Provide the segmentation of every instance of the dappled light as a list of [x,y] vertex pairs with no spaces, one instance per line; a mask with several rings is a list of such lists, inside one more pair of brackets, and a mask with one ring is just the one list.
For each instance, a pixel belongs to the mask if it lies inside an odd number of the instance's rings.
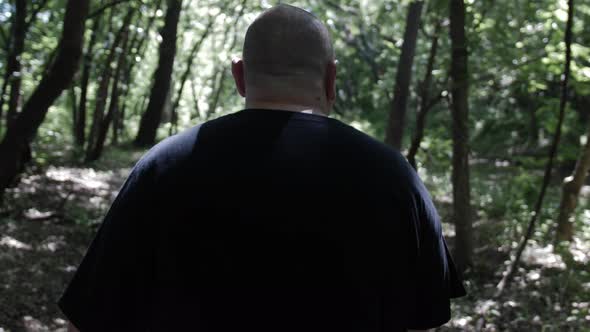
[[531,245],[524,250],[522,258],[523,262],[529,265],[538,265],[542,267],[549,268],[553,268],[561,270],[565,270],[566,267],[560,255],[554,253],[553,245],[549,245],[544,247],[539,247],[535,245]]
[[3,236],[0,240],[0,246],[3,246],[15,249],[19,249],[30,250],[33,248],[31,246],[16,239],[9,236]]
[[18,186],[9,190],[8,204],[9,214],[0,223],[0,286],[1,307],[0,314],[0,330],[5,322],[12,322],[29,332],[66,331],[66,322],[56,305],[55,300],[63,290],[63,286],[70,279],[87,247],[92,235],[93,225],[99,222],[119,189],[129,169],[130,160],[117,168],[107,171],[86,167],[49,167],[42,173],[23,177]]
[[[261,203],[255,190],[280,188],[286,198],[308,179],[301,174],[338,175],[338,181],[309,185],[309,193],[337,191],[351,196],[329,207],[335,211],[347,211],[372,194],[397,204],[380,185],[400,189],[418,175],[437,210],[426,219],[436,219],[435,227],[417,230],[418,248],[432,248],[422,232],[441,232],[468,295],[451,299],[451,319],[435,331],[590,331],[590,27],[590,2],[567,0],[506,0],[484,1],[295,0],[290,2],[324,22],[333,43],[335,59],[330,56],[320,79],[303,75],[301,68],[277,70],[266,90],[254,96],[250,85],[240,96],[240,69],[248,73],[248,60],[240,62],[247,29],[261,13],[282,1],[236,0],[0,0],[0,332],[67,332],[68,319],[56,304],[79,266],[106,215],[130,174],[131,199],[121,204],[133,206],[134,198],[150,192],[149,202],[161,202],[176,193],[163,185],[190,192],[162,214],[167,226],[185,205],[199,212],[220,209],[229,215],[245,215],[250,212],[226,204],[238,196],[242,202]],[[325,135],[337,139],[290,144],[253,140],[269,128],[254,122],[246,138],[228,147],[208,148],[194,137],[189,157],[176,155],[184,148],[171,141],[152,149],[155,145],[169,137],[243,110],[246,101],[249,108],[272,108],[305,113],[313,128],[323,128],[324,120],[347,124]],[[311,158],[288,172],[294,182],[289,186],[274,178],[226,191],[203,183],[235,179],[261,174],[282,162],[290,167],[297,158]],[[342,130],[361,131],[367,148],[353,149],[336,135]],[[141,225],[125,230],[144,240],[146,232],[167,236],[178,231]],[[307,38],[303,44],[269,49],[282,51],[282,59],[314,50]],[[380,155],[358,158],[373,143],[394,157],[400,151],[399,165]],[[323,201],[302,199],[293,211],[280,211],[288,220],[308,206],[322,206]],[[365,212],[351,215],[362,226],[379,214],[377,203]],[[308,122],[290,119],[272,137],[276,140],[290,138],[285,128],[296,123],[302,131]],[[227,143],[243,128],[227,126],[228,130],[208,134]],[[375,180],[372,176],[390,168],[410,174],[402,179],[391,177]],[[141,202],[123,221],[144,222],[136,216],[154,206]],[[333,167],[327,167],[334,148],[350,159]],[[192,249],[206,235],[185,232]],[[210,166],[218,149],[226,162],[217,167]],[[277,158],[272,154],[292,146],[298,152]],[[361,173],[352,161],[372,163]],[[248,149],[267,147],[271,152],[249,154]],[[176,264],[177,257],[164,257],[162,264]],[[410,212],[432,211],[425,203]],[[169,157],[164,163],[153,158],[160,153]],[[241,172],[251,164],[257,165],[247,176]],[[187,170],[181,162],[199,160]],[[199,179],[191,182],[179,176],[189,174]],[[141,174],[148,185],[134,183]],[[160,244],[142,243],[149,251]],[[329,74],[336,64],[334,86]],[[358,257],[368,265],[374,258]],[[132,247],[133,241],[126,237],[122,242]],[[284,96],[273,95],[282,86]],[[278,207],[266,206],[263,214]]]

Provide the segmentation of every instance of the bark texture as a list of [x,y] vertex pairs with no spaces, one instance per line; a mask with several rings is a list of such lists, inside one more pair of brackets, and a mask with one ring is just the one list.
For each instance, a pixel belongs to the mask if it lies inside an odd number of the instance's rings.
[[71,82],[76,71],[82,54],[82,50],[84,31],[84,24],[89,6],[89,0],[69,0],[66,5],[63,29],[57,49],[57,54],[49,72],[44,76],[23,107],[22,111],[15,119],[13,125],[9,127],[3,140],[0,144],[0,192],[0,198],[7,187],[12,183],[23,168],[27,149],[29,144],[33,139],[39,127],[42,123],[49,108]]
[[407,103],[412,75],[412,70],[414,58],[421,13],[423,5],[423,1],[415,1],[410,4],[407,15],[404,36],[400,58],[398,63],[393,98],[390,111],[385,139],[386,143],[398,149],[401,149],[403,134],[405,123]]
[[468,58],[467,41],[465,31],[465,5],[463,0],[450,0],[450,34],[452,51],[450,76],[451,80],[451,101],[453,150],[452,163],[453,205],[453,217],[455,225],[456,239],[454,257],[459,269],[463,271],[472,264],[473,240],[472,220],[470,196],[469,147],[469,129],[468,125],[469,115],[468,95],[469,91]]
[[154,83],[151,90],[148,106],[141,118],[140,125],[134,144],[140,147],[146,147],[155,144],[157,131],[160,124],[163,112],[170,89],[172,73],[176,51],[177,28],[182,5],[181,0],[168,0],[168,7],[166,12],[165,23],[161,31],[162,40],[159,50],[159,61],[154,76]]
[[420,105],[417,114],[415,131],[412,140],[407,156],[409,162],[416,170],[416,162],[415,157],[419,148],[424,135],[424,129],[426,125],[426,116],[430,109],[440,100],[441,94],[433,99],[431,101],[431,94],[432,74],[437,55],[438,47],[439,35],[441,27],[441,22],[437,21],[434,32],[431,38],[431,45],[425,75],[419,87]]
[[572,241],[574,232],[572,214],[577,205],[579,194],[587,175],[590,170],[590,138],[584,146],[578,159],[574,170],[571,176],[565,178],[562,187],[562,193],[557,221],[556,241]]

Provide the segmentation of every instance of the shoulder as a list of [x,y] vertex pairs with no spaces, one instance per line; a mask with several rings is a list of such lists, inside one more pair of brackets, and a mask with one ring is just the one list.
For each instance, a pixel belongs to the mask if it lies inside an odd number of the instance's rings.
[[373,168],[377,168],[382,174],[386,174],[394,180],[398,184],[402,184],[416,191],[423,187],[422,183],[419,178],[417,173],[407,160],[398,150],[367,134],[351,126],[338,121],[340,129],[350,138],[349,146],[353,148],[351,153],[356,153],[362,156],[371,164]]
[[134,168],[134,172],[144,173],[150,172],[154,175],[161,175],[172,170],[181,165],[189,159],[193,152],[200,129],[202,125],[197,125],[178,134],[169,137],[163,140],[151,148],[138,162]]

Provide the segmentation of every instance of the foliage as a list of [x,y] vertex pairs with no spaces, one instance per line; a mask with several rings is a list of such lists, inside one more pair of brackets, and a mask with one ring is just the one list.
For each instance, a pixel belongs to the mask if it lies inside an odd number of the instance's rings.
[[[476,248],[475,267],[467,274],[470,296],[457,301],[454,307],[456,315],[448,328],[467,330],[480,326],[488,330],[583,330],[590,318],[588,310],[590,277],[588,257],[590,238],[590,204],[586,186],[574,215],[576,239],[568,250],[554,250],[566,266],[565,270],[541,264],[526,264],[519,273],[511,296],[493,300],[491,286],[498,281],[510,251],[524,230],[541,183],[550,137],[555,129],[559,100],[559,86],[564,58],[564,29],[567,16],[567,1],[466,0],[470,79],[470,136],[473,203],[475,218]],[[102,11],[90,69],[87,124],[84,131],[89,132],[98,88],[109,51],[130,5],[138,10],[129,27],[129,38],[138,40],[136,45],[125,52],[130,73],[126,81],[122,75],[119,109],[124,111],[118,146],[111,144],[110,133],[103,157],[97,162],[84,165],[82,149],[73,140],[73,107],[79,103],[81,90],[79,72],[72,87],[73,97],[65,92],[50,109],[32,145],[33,160],[23,178],[25,182],[10,191],[5,210],[0,211],[0,234],[26,219],[23,213],[32,208],[53,211],[69,190],[52,180],[51,176],[66,169],[87,170],[105,181],[105,187],[97,191],[77,187],[59,220],[78,232],[85,242],[102,215],[126,171],[144,151],[130,148],[130,143],[137,132],[140,116],[145,110],[156,64],[166,1],[123,1]],[[337,101],[333,116],[382,140],[385,136],[386,126],[409,1],[373,0],[297,0],[290,3],[308,9],[325,22],[331,32],[338,60]],[[240,55],[240,47],[247,27],[260,12],[279,1],[229,0],[183,0],[170,98],[158,135],[160,139],[168,136],[172,125],[171,106],[178,93],[191,50],[207,29],[207,24],[212,20],[211,29],[194,57],[177,109],[179,130],[243,108],[243,101],[235,92],[230,70],[231,58]],[[425,181],[445,222],[453,221],[449,205],[452,201],[450,171],[452,152],[450,105],[448,78],[451,57],[447,1],[426,1],[417,43],[404,149],[413,133],[421,81],[425,74],[431,40],[436,22],[442,22],[438,53],[433,72],[432,95],[444,95],[428,115],[424,138],[417,156],[418,171]],[[543,208],[533,247],[540,250],[553,244],[554,221],[559,201],[559,183],[572,171],[590,120],[590,3],[579,2],[575,11],[572,73],[562,141],[557,156],[558,167]],[[66,0],[30,0],[29,15],[35,7],[44,4],[35,17],[28,17],[31,23],[21,58],[22,70],[18,74],[22,79],[21,103],[28,98],[49,67],[60,35]],[[4,82],[15,1],[0,0],[0,88]],[[0,108],[0,137],[6,132],[5,114],[8,108],[5,102]],[[46,196],[55,195],[54,200],[40,200],[40,194],[26,190],[28,183]],[[85,47],[90,42],[93,17],[86,22]],[[92,1],[92,13],[111,1]],[[453,239],[453,226],[445,223],[444,228],[449,239]],[[32,315],[30,306],[17,313]],[[68,264],[74,264],[78,256],[68,258]],[[86,204],[94,198],[95,206]]]

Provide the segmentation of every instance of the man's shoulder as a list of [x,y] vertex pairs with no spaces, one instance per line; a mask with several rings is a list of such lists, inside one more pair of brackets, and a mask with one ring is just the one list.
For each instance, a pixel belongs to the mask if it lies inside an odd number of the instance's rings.
[[362,153],[371,160],[370,161],[383,170],[389,170],[400,175],[413,178],[416,174],[414,169],[400,151],[388,145],[372,136],[365,133],[347,124],[340,122],[340,127],[348,133],[354,143],[352,145],[357,146],[361,153]]
[[202,125],[197,125],[163,140],[151,148],[140,160],[135,167],[143,169],[148,168],[160,173],[168,170],[174,166],[187,160],[193,152],[199,131]]

